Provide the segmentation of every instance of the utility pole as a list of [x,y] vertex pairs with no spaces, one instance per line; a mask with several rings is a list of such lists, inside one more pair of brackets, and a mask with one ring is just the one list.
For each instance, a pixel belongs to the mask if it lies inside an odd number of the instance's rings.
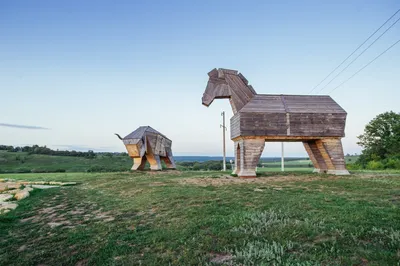
[[281,142],[281,171],[284,172],[284,144],[285,143]]
[[223,171],[226,171],[226,156],[225,139],[225,131],[227,130],[225,124],[225,114],[224,110],[221,114],[221,115],[223,118],[223,124],[219,126],[222,127],[223,131]]

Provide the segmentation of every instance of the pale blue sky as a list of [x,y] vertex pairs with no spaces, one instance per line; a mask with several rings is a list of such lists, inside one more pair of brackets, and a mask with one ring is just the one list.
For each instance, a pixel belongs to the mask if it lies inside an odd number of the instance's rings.
[[[208,79],[207,72],[216,67],[236,69],[243,73],[259,93],[288,94],[306,94],[367,37],[400,7],[399,0],[352,1],[115,1],[20,1],[0,1],[0,141],[9,145],[38,144],[60,149],[78,147],[97,150],[124,151],[124,146],[112,133],[125,135],[142,125],[150,125],[173,140],[173,149],[176,155],[221,155],[221,111],[226,110],[228,126],[232,112],[228,100],[215,101],[209,108],[202,106],[201,99]],[[390,110],[400,112],[400,46],[399,44],[346,84],[330,94],[348,113],[346,136],[343,140],[345,153],[360,153],[356,136],[362,133],[365,125],[378,114]],[[399,22],[321,94],[326,93],[400,38]],[[286,152],[288,156],[306,155],[300,143],[289,143]],[[280,145],[267,143],[263,156],[279,156]],[[1,124],[12,124],[44,127],[49,129],[27,129],[5,126]],[[227,154],[232,155],[233,146],[228,133]]]

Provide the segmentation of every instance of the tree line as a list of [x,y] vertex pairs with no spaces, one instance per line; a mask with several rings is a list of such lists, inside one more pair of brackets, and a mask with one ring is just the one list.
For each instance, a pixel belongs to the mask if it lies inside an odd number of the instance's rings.
[[77,151],[73,150],[72,151],[64,150],[53,150],[45,146],[40,146],[36,145],[30,146],[25,146],[21,147],[17,146],[0,145],[0,150],[11,152],[26,152],[29,154],[39,154],[48,155],[59,156],[63,156],[82,157],[91,159],[96,157],[96,153],[93,152],[95,151],[90,150],[86,152]]

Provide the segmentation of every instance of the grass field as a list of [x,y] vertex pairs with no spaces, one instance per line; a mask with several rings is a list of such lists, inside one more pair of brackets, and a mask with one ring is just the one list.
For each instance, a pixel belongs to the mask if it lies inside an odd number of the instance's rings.
[[400,265],[400,175],[358,174],[345,177],[322,175],[286,173],[282,175],[263,173],[256,179],[245,180],[232,177],[220,172],[168,172],[119,173],[2,174],[0,178],[11,178],[27,180],[78,181],[80,185],[39,191],[35,190],[32,196],[22,201],[17,209],[0,217],[0,265],[218,265],[222,264],[233,265]]
[[67,172],[85,172],[96,167],[99,168],[113,169],[121,171],[132,168],[132,160],[129,156],[113,155],[112,156],[98,155],[94,159],[90,159],[81,157],[63,156],[54,156],[35,154],[28,155],[26,152],[12,152],[0,151],[0,171],[12,171],[19,170],[23,171],[27,170],[36,171],[50,171],[63,170]]

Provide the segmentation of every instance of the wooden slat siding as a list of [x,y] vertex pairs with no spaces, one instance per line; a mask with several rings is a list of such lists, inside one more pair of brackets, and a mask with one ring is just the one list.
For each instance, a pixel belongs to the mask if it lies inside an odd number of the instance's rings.
[[287,134],[286,119],[286,114],[284,113],[240,113],[240,136],[258,136],[277,135],[281,135],[283,136]]
[[142,126],[138,128],[134,131],[129,134],[122,139],[141,139],[144,135],[144,134],[146,131],[148,127],[149,126]]
[[243,157],[241,157],[242,163],[243,166],[238,174],[239,176],[243,177],[247,177],[251,176],[254,177],[256,176],[255,169],[258,163],[262,153],[264,149],[265,143],[264,141],[255,139],[249,139],[247,140],[243,140],[243,148],[242,146],[243,153]]
[[[339,113],[346,114],[346,112],[334,101],[328,96],[317,96],[277,95],[263,95],[257,94],[240,112],[253,111],[266,112],[270,111],[271,100],[275,98],[282,102],[281,97],[285,99],[286,106],[286,110],[292,113]],[[281,109],[285,109],[282,103],[277,103],[277,107],[278,106],[282,105]],[[254,110],[247,110],[250,106]]]
[[335,170],[345,170],[345,163],[343,150],[341,140],[339,139],[325,139],[327,140],[322,140],[322,142],[334,166]]
[[240,147],[240,142],[242,142],[242,140],[238,140],[240,141],[234,141],[234,151],[235,161],[234,159],[235,166],[235,170],[234,168],[232,174],[237,174],[239,173],[241,168],[240,166],[241,162]]
[[238,76],[243,82],[245,85],[248,85],[248,80],[241,74],[243,73],[239,73]]
[[209,72],[208,71],[208,76],[211,77],[218,77],[218,71],[215,67],[214,69]]
[[251,91],[255,94],[253,95],[257,95],[257,94],[255,90],[252,86],[253,85],[248,85],[248,87],[250,90]]
[[[168,139],[166,136],[149,126],[141,126],[123,138],[123,141],[127,140],[126,141],[130,143],[127,143],[128,144],[134,144],[144,136],[145,136],[147,132],[148,132],[161,135],[162,136],[167,139]],[[133,140],[130,142],[129,141],[131,139]]]
[[280,96],[266,96],[260,97],[259,95],[255,95],[243,109],[239,111],[243,113],[250,112],[250,113],[257,112],[263,113],[265,112],[269,113],[276,112],[283,113],[285,112],[285,108],[283,104]]
[[229,69],[219,68],[219,70],[221,70],[224,74],[237,75],[238,73],[238,71],[237,70],[233,70]]
[[307,95],[301,96],[293,95],[285,95],[284,97],[287,105],[290,109],[290,112],[302,112],[300,113],[316,112],[321,113],[319,112],[327,113],[325,112],[336,113],[346,113],[331,97],[327,96],[315,96]]
[[235,138],[239,136],[240,136],[240,113],[236,113],[230,120],[230,123],[231,139]]
[[237,110],[234,102],[231,97],[230,99],[229,97],[229,101],[233,112],[233,114],[237,114],[238,112],[238,110]]
[[228,74],[224,76],[230,88],[231,96],[232,101],[235,103],[235,109],[238,110],[242,109],[250,100],[252,98],[249,98],[254,96],[247,87],[245,88],[236,83],[240,79],[235,76],[229,75]]
[[168,169],[175,169],[176,167],[175,163],[172,157],[173,156],[168,156],[170,157],[160,157],[161,160],[164,161],[165,164]]
[[323,171],[329,170],[325,160],[324,159],[317,145],[316,141],[308,141],[309,146],[312,153],[314,157],[318,163],[319,169]]
[[140,157],[136,158],[133,158],[134,163],[131,169],[132,170],[144,170],[145,166],[145,165],[147,161],[146,157]]
[[291,135],[308,136],[333,136],[344,137],[345,121],[346,114],[323,114],[307,113],[309,114],[301,113],[291,113],[290,116]]
[[333,137],[309,136],[297,136],[289,135],[291,136],[283,135],[281,136],[241,136],[234,138],[231,140],[236,141],[240,139],[263,139],[268,142],[279,142],[283,141],[288,142],[293,142],[304,141],[322,139],[328,139],[335,138],[337,137]]
[[248,102],[255,96],[245,83],[237,76],[231,75],[227,75],[227,79],[228,83],[234,91],[239,91],[243,92],[246,98],[245,99],[246,103]]
[[154,154],[162,156],[166,156],[165,143],[165,138],[163,136],[157,135],[157,139],[156,146],[153,152]]
[[160,157],[159,155],[151,154],[146,154],[146,158],[148,161],[150,165],[150,169],[153,170],[162,170],[161,162]]
[[157,139],[157,135],[153,134],[154,133],[150,133],[146,135],[148,143],[147,148],[147,152],[150,153],[148,152],[152,152],[156,149]]
[[133,144],[127,144],[129,145],[125,145],[126,149],[128,153],[131,158],[140,157],[140,150],[138,146],[139,145]]
[[324,161],[326,165],[328,170],[335,170],[335,167],[322,141],[323,140],[316,140],[315,142],[316,146]]
[[122,140],[125,145],[136,144],[143,139],[124,139]]
[[319,169],[320,169],[320,166],[317,160],[314,155],[313,151],[312,151],[310,146],[309,143],[310,142],[304,141],[303,140],[303,144],[306,151],[309,156],[309,157],[313,164],[314,168]]

